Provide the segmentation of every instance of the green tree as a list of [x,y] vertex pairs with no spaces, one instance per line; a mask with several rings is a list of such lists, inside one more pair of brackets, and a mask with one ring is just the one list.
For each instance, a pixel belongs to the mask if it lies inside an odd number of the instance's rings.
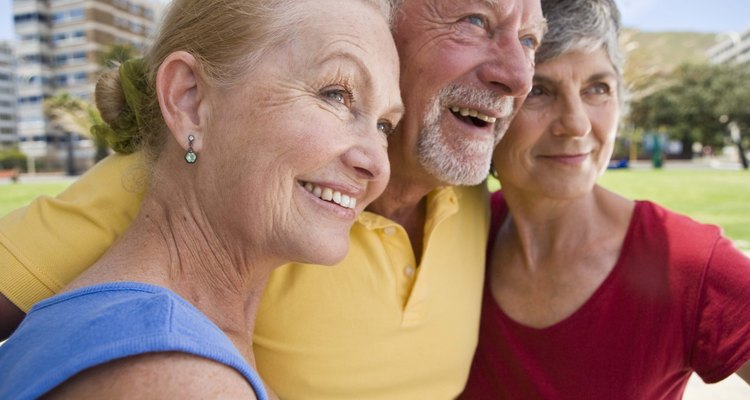
[[60,92],[44,101],[44,108],[46,117],[54,124],[58,126],[66,133],[78,133],[90,137],[94,142],[96,149],[96,160],[99,161],[108,155],[108,147],[105,141],[96,137],[91,136],[90,131],[93,125],[103,122],[95,106],[81,99],[76,98],[65,92]]
[[[683,144],[683,156],[690,157],[693,142],[698,141],[705,145],[720,147],[727,142],[727,123],[733,121],[737,123],[743,132],[747,132],[750,123],[750,65],[698,65],[684,64],[658,82],[658,89],[632,102],[628,119],[630,123],[646,130],[666,129],[672,139],[680,140]],[[747,141],[747,133],[742,140]]]
[[97,58],[97,62],[103,71],[116,67],[120,64],[130,59],[138,57],[140,55],[140,51],[134,46],[128,43],[113,43],[105,48],[102,52],[98,53]]
[[[99,161],[109,155],[109,147],[105,140],[95,137],[90,134],[91,127],[102,122],[101,118],[95,106],[82,99],[76,98],[61,90],[53,96],[45,100],[44,106],[45,114],[50,121],[68,134],[77,133],[88,137],[92,139],[96,148],[95,161]],[[101,72],[117,67],[122,63],[132,58],[139,56],[139,52],[137,48],[130,44],[113,43],[97,54],[97,60]],[[70,154],[69,165],[73,162]]]

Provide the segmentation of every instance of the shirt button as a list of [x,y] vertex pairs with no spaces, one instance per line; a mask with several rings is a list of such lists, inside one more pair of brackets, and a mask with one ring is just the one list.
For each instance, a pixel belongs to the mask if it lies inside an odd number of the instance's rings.
[[391,236],[393,236],[396,232],[396,228],[391,226],[384,228],[383,231],[386,235]]
[[408,266],[404,269],[404,273],[407,277],[412,278],[414,275],[415,271],[414,267],[410,266]]

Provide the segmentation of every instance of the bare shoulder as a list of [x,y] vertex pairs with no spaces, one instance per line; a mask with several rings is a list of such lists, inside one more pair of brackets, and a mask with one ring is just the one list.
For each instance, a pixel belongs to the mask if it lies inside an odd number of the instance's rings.
[[750,361],[748,361],[736,372],[743,380],[749,384],[750,384]]
[[24,317],[25,316],[24,312],[15,305],[4,295],[0,292],[0,341],[7,339],[7,337],[11,335]]
[[44,399],[97,399],[101,398],[114,399],[152,398],[206,399],[256,399],[254,391],[244,377],[235,369],[211,360],[183,353],[172,352],[144,354],[113,361],[81,372],[46,395]]

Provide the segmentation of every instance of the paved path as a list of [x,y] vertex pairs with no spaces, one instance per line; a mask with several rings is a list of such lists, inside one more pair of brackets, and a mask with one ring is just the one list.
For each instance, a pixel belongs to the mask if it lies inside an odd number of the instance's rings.
[[733,375],[721,382],[714,384],[705,384],[697,375],[693,374],[687,386],[683,400],[746,400],[750,399],[750,385],[736,375]]

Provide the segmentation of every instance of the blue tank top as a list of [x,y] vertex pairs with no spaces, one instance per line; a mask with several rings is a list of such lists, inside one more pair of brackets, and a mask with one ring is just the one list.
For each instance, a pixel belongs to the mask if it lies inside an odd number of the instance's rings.
[[0,348],[0,399],[36,399],[85,369],[114,360],[150,352],[182,352],[210,359],[234,368],[245,377],[254,390],[258,399],[266,400],[267,396],[261,380],[226,335],[202,313],[175,293],[163,287],[133,282],[115,282],[85,287],[41,301],[34,306],[15,332]]

